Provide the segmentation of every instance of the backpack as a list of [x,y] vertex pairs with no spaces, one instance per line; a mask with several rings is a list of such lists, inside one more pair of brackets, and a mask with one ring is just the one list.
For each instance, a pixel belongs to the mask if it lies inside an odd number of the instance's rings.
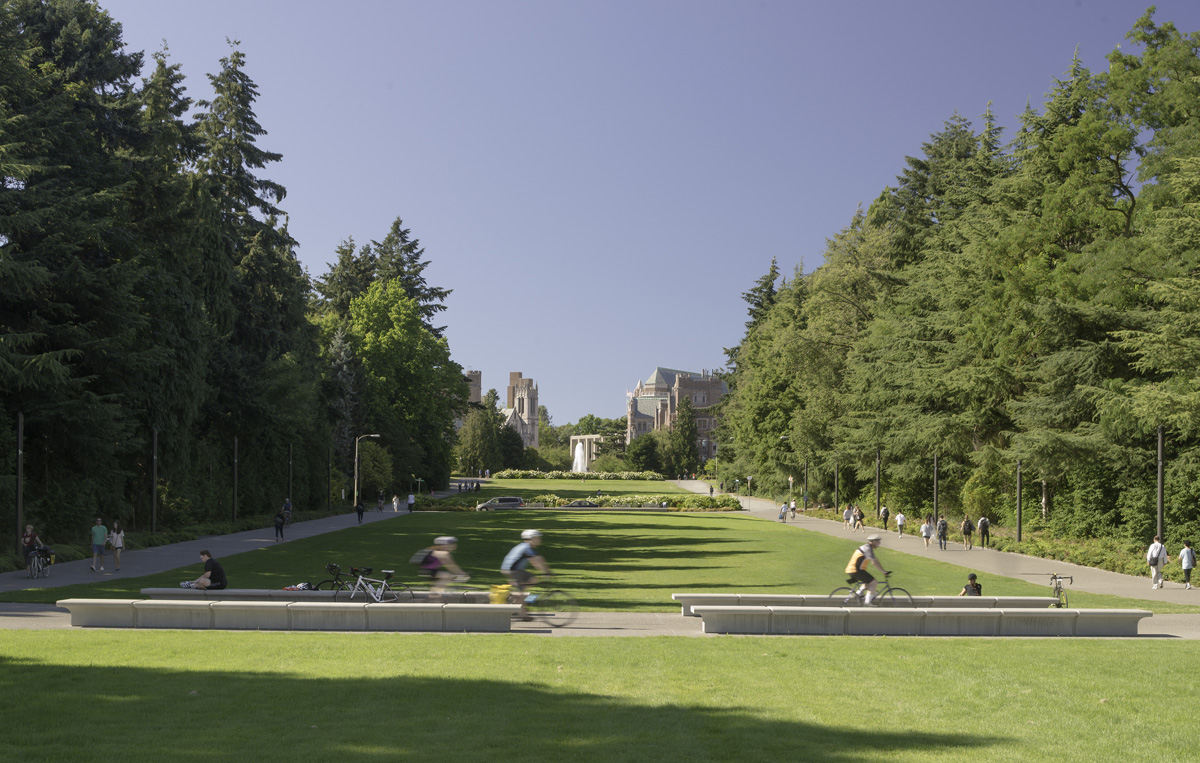
[[948,525],[945,519],[939,519],[937,523],[937,530],[939,534],[945,534],[948,529]]
[[979,527],[982,532],[988,529],[990,524],[989,520],[985,517],[981,517],[979,521]]

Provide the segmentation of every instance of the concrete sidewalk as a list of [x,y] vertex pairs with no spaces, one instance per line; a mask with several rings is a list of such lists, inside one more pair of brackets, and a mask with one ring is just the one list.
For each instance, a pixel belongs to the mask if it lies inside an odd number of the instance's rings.
[[[891,521],[892,530],[886,533],[878,528],[867,527],[865,532],[852,532],[843,528],[843,522],[802,516],[798,510],[797,519],[786,521],[790,526],[821,533],[861,544],[867,535],[877,533],[885,536],[881,548],[881,558],[889,567],[888,554],[897,552],[934,559],[963,567],[964,575],[970,571],[1011,577],[1049,586],[1049,578],[1052,573],[1073,577],[1073,583],[1067,586],[1068,593],[1075,590],[1148,600],[1200,606],[1200,589],[1185,590],[1181,584],[1168,582],[1165,589],[1152,590],[1149,576],[1137,577],[1056,561],[977,547],[968,551],[961,542],[955,542],[953,531],[947,551],[940,550],[935,538],[927,550],[918,532],[922,522],[919,517],[908,517],[904,538],[899,537]],[[764,499],[743,497],[739,499],[749,514],[778,523],[779,504]],[[710,486],[702,481],[679,481],[679,485],[693,492],[707,494]],[[1176,555],[1179,549],[1171,549]]]
[[[208,549],[216,559],[277,544],[273,526],[229,535],[201,537],[197,540],[123,552],[121,572],[115,570],[110,550],[106,550],[103,572],[91,571],[91,558],[72,562],[63,562],[51,565],[49,577],[30,580],[23,570],[0,574],[0,592],[91,583],[111,576],[138,577],[199,564],[199,551]],[[357,513],[350,513],[296,523],[284,529],[284,543],[351,527],[357,524]],[[364,516],[363,524],[407,517],[406,508],[395,514],[389,506],[383,513],[371,509]]]

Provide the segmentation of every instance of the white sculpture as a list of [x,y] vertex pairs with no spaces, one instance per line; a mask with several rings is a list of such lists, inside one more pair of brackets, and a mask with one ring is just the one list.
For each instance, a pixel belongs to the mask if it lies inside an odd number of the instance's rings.
[[572,471],[577,472],[587,472],[587,458],[585,453],[584,444],[581,442],[577,442],[575,448]]

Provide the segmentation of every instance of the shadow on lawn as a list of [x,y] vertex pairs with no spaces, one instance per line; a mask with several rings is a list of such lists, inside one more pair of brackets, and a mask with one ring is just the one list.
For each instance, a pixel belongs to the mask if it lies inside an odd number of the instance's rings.
[[693,705],[649,705],[560,688],[571,680],[559,665],[559,688],[515,681],[397,677],[325,679],[282,674],[63,666],[2,659],[4,693],[23,699],[6,718],[12,728],[36,729],[36,733],[12,735],[8,748],[14,760],[76,760],[84,748],[90,760],[120,759],[135,742],[138,758],[148,760],[339,760],[349,756],[404,760],[421,753],[442,760],[765,760],[845,761],[885,751],[970,751],[986,754],[986,748],[1006,743],[1003,738],[978,734],[836,728],[795,720],[763,719],[758,708]]

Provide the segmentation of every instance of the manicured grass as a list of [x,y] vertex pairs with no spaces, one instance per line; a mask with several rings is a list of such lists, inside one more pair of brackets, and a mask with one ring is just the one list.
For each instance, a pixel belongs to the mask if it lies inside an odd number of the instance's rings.
[[1029,639],[779,638],[548,638],[527,635],[465,636],[374,634],[78,631],[14,631],[0,639],[0,683],[7,697],[5,747],[13,761],[185,760],[328,761],[354,759],[468,761],[507,760],[552,761],[1030,761],[1181,760],[1200,743],[1200,733],[1187,712],[1186,691],[1176,704],[1166,686],[1200,666],[1200,642]]
[[[843,570],[858,541],[848,541],[742,515],[701,513],[571,512],[510,510],[484,513],[472,512],[418,513],[360,526],[348,514],[347,529],[221,559],[234,588],[272,588],[324,579],[326,562],[336,562],[347,572],[351,565],[396,570],[396,580],[423,585],[407,560],[439,534],[455,535],[461,543],[455,559],[473,576],[471,584],[483,587],[503,581],[498,565],[526,527],[536,527],[546,533],[542,551],[558,576],[553,585],[572,591],[587,610],[676,611],[669,594],[684,591],[827,594],[846,580]],[[187,568],[140,578],[108,578],[93,584],[3,594],[4,601],[52,602],[71,597],[136,597],[144,587],[172,587],[201,573],[200,563],[186,558]],[[915,594],[957,595],[968,570],[951,564],[899,553],[885,546],[879,553],[885,565],[894,570],[893,582]],[[1071,592],[1072,607],[1137,607],[1156,612],[1199,612],[1200,608]],[[1048,595],[1048,587],[1010,578],[983,576],[986,595]]]
[[[585,480],[517,479],[493,480],[483,482],[479,493],[463,493],[464,496],[478,496],[481,502],[497,496],[519,496],[528,500],[539,495],[553,494],[573,500],[594,497],[599,490],[608,496],[635,496],[691,493],[670,481],[624,480]],[[456,498],[459,494],[452,492],[449,498]]]

